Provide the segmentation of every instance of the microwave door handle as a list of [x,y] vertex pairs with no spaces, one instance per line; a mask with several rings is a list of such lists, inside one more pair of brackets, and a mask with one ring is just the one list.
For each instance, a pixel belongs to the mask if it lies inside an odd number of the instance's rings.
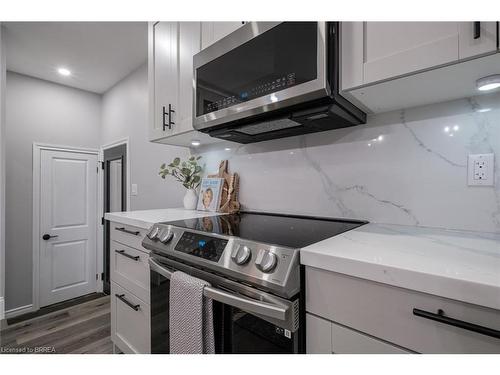
[[[246,311],[264,316],[281,320],[286,320],[286,318],[289,308],[288,306],[275,304],[264,302],[227,292],[217,288],[207,286],[204,289],[204,296],[211,299]],[[150,258],[149,262],[151,270],[155,271],[168,279],[172,276],[173,272],[160,265],[154,260]]]

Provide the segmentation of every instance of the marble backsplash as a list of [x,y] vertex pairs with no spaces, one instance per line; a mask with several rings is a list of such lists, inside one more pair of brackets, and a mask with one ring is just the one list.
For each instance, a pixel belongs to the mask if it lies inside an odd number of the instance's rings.
[[[220,160],[229,159],[230,170],[241,175],[240,200],[245,210],[363,219],[373,222],[489,232],[500,232],[500,159],[500,93],[369,116],[367,125],[246,145],[219,145],[195,150],[204,157],[207,172],[216,171]],[[495,187],[467,186],[467,154],[495,152]]]

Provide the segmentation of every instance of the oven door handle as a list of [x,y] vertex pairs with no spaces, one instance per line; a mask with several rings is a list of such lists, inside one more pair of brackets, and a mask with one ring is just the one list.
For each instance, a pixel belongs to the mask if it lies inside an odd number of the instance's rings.
[[[279,304],[260,301],[243,296],[234,294],[220,289],[209,286],[204,287],[204,296],[213,300],[235,307],[248,312],[271,318],[282,320],[286,320],[287,315],[289,310],[289,306]],[[170,271],[159,264],[150,257],[149,262],[151,270],[155,271],[170,280],[174,272]]]

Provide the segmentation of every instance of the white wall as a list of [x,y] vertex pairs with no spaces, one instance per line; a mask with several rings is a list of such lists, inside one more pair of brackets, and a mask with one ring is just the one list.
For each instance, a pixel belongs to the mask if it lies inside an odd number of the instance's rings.
[[4,284],[5,274],[5,257],[4,252],[5,246],[5,165],[5,91],[6,69],[6,64],[4,38],[3,39],[4,34],[2,26],[0,22],[0,321],[4,316],[4,298],[5,288]]
[[[202,153],[209,172],[216,171],[220,160],[228,157],[230,169],[240,174],[240,200],[246,210],[251,210],[361,219],[382,223],[401,224],[492,232],[500,232],[500,93],[387,113],[369,117],[367,125],[247,145],[233,146],[231,151],[224,151],[224,145]],[[495,187],[467,187],[467,154],[491,152],[496,154]]]
[[138,185],[138,195],[131,197],[131,210],[176,207],[181,207],[184,188],[172,179],[163,180],[158,176],[159,166],[164,162],[169,162],[177,156],[186,157],[189,153],[186,148],[156,144],[148,141],[148,102],[147,67],[146,63],[116,85],[103,95],[102,104],[102,144],[108,144],[129,136],[130,182]]
[[6,310],[32,304],[32,143],[37,142],[62,145],[98,148],[100,144],[100,131],[101,99],[99,95],[10,72],[7,72],[6,103],[6,247],[5,262],[7,271],[5,288]]

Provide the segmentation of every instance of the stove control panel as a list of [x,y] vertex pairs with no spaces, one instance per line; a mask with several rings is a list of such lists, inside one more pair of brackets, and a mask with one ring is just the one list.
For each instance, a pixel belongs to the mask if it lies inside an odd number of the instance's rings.
[[230,278],[258,286],[281,295],[293,296],[300,287],[299,266],[299,250],[247,240],[239,237],[210,234],[195,230],[188,230],[184,228],[163,224],[155,224],[143,241],[142,245],[146,248],[179,260],[187,264],[204,268]]

